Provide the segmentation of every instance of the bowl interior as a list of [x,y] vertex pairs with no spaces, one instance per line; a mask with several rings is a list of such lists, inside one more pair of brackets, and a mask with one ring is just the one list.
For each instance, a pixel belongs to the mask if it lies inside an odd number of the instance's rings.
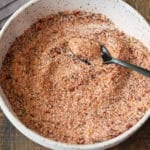
[[[56,13],[60,11],[69,10],[79,10],[90,11],[96,13],[101,13],[105,15],[113,21],[119,29],[130,35],[135,37],[142,41],[144,44],[150,48],[150,27],[143,18],[136,11],[126,4],[120,0],[88,0],[84,1],[78,0],[73,1],[73,0],[33,0],[21,8],[11,17],[2,30],[0,34],[0,67],[2,66],[2,62],[6,54],[8,49],[14,40],[36,21],[40,18],[48,15],[52,13]],[[57,149],[63,149],[61,144],[60,146],[58,143],[56,147],[56,142],[51,141],[51,143],[40,136],[34,135],[30,130],[25,128],[17,119],[10,106],[7,100],[0,87],[0,94],[1,96],[0,101],[0,105],[2,109],[11,122],[22,132],[28,137],[31,138],[28,136],[34,137],[36,142],[47,147],[51,147]],[[112,141],[112,142],[95,146],[95,149],[99,148],[104,149],[102,148],[107,148],[116,144],[128,137],[126,136],[118,141]],[[66,149],[74,149],[70,146],[63,148]],[[90,149],[90,147],[79,147],[77,148]],[[141,123],[142,125],[148,117],[146,117]],[[46,143],[42,144],[42,139]],[[136,129],[138,129],[139,125]],[[94,149],[94,147],[91,148]]]

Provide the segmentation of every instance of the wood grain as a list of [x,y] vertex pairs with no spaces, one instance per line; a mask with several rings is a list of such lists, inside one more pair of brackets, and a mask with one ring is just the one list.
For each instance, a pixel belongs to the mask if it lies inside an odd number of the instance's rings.
[[[46,149],[34,143],[30,140],[28,139],[13,127],[9,121],[6,118],[0,110],[0,150],[46,150]],[[109,149],[112,150],[150,150],[150,119],[138,132],[129,139],[116,147]],[[130,4],[140,12],[147,20],[150,24],[150,0],[124,0]]]

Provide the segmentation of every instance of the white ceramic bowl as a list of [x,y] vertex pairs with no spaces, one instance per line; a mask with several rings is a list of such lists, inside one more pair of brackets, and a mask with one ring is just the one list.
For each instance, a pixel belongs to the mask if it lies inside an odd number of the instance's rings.
[[[108,17],[122,30],[126,33],[135,37],[141,40],[146,46],[150,48],[150,28],[142,16],[139,14],[132,8],[121,0],[32,0],[18,10],[16,12],[7,22],[3,28],[0,33],[0,67],[2,66],[2,62],[6,54],[8,49],[17,36],[21,35],[24,31],[26,29],[33,23],[42,17],[52,13],[57,13],[58,11],[71,10],[77,10],[75,9],[90,11],[97,13],[101,13],[106,15]],[[50,148],[57,150],[75,150],[79,149],[84,150],[102,150],[116,145],[128,138],[130,136],[143,125],[150,116],[150,109],[139,122],[127,131],[117,137],[107,141],[99,143],[87,145],[73,145],[57,142],[43,137],[31,130],[24,126],[18,119],[11,108],[11,107],[1,88],[0,89],[0,106],[2,110],[6,116],[15,127],[27,137],[37,143],[45,147]]]

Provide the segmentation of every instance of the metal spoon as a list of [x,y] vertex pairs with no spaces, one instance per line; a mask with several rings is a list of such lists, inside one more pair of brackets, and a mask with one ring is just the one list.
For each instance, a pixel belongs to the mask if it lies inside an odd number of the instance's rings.
[[111,63],[120,65],[135,71],[145,76],[150,77],[150,70],[145,69],[135,65],[129,63],[115,58],[113,58],[105,46],[102,45],[101,47],[102,55],[103,63],[106,64],[111,64]]

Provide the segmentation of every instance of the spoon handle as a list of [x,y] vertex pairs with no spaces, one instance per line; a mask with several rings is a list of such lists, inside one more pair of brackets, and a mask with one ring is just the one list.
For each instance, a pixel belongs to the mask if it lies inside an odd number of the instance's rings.
[[113,63],[118,64],[125,67],[135,71],[144,75],[145,76],[150,77],[150,70],[145,69],[132,64],[126,62],[118,59],[112,58],[111,61]]

